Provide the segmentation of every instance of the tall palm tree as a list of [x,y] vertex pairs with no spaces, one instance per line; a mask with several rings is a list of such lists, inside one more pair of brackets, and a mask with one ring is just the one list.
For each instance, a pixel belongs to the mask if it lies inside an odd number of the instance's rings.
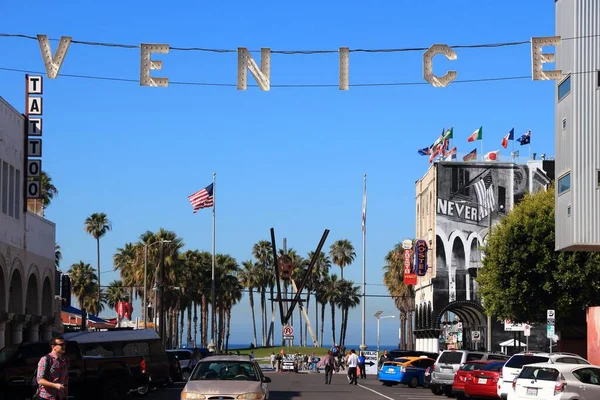
[[55,268],[59,270],[60,262],[62,259],[62,254],[60,245],[56,243],[55,246]]
[[340,299],[340,284],[341,280],[338,280],[337,274],[332,274],[324,283],[327,294],[327,300],[330,306],[332,323],[332,340],[333,344],[336,344],[335,333],[336,331],[335,326],[335,312],[336,308],[339,303]]
[[253,331],[253,343],[256,348],[257,345],[257,336],[255,316],[254,301],[254,289],[258,287],[258,280],[255,274],[257,268],[255,263],[252,262],[252,260],[247,260],[242,263],[242,270],[238,274],[238,278],[240,283],[242,287],[248,290],[249,302],[251,310],[252,321]]
[[349,240],[345,239],[341,239],[333,243],[330,247],[330,256],[333,263],[334,264],[340,267],[341,273],[341,280],[343,280],[343,271],[345,267],[349,265],[355,260],[356,254],[354,248],[352,244]]
[[413,286],[404,285],[403,250],[401,243],[397,243],[385,256],[385,261],[383,281],[394,301],[396,307],[400,313],[400,318],[402,337],[401,348],[413,349],[412,338],[412,315],[415,305],[415,295]]
[[104,236],[106,233],[112,229],[112,224],[105,213],[93,213],[87,218],[84,223],[85,231],[93,237],[97,242],[97,252],[98,292],[98,301],[101,302],[101,283],[100,276],[101,272],[100,265],[100,238]]
[[94,269],[91,265],[81,261],[78,263],[72,264],[67,273],[70,277],[71,281],[71,290],[74,296],[77,298],[79,306],[84,311],[86,304],[89,304],[89,300],[85,300],[94,295],[93,291],[95,291],[97,287],[97,280],[98,278]]

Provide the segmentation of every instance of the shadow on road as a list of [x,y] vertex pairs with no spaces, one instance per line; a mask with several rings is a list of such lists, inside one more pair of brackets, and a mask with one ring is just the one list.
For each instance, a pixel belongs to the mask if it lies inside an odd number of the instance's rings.
[[302,395],[300,391],[275,391],[271,390],[269,394],[269,398],[272,400],[290,400],[301,397]]

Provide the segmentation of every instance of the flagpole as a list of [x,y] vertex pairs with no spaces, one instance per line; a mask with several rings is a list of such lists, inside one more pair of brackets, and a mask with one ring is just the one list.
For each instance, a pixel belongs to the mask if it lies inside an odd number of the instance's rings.
[[367,196],[366,187],[366,174],[363,174],[363,217],[363,222],[364,226],[362,230],[363,231],[362,244],[363,258],[362,285],[362,332],[361,330],[362,342],[359,348],[363,351],[367,349],[366,340],[366,306],[365,302],[366,298],[366,235],[366,194]]
[[216,347],[215,338],[215,324],[216,320],[215,307],[215,253],[216,229],[215,228],[216,206],[216,173],[213,173],[213,203],[212,216],[213,214],[212,223],[212,260],[211,283],[211,301],[212,305],[211,334],[211,343]]

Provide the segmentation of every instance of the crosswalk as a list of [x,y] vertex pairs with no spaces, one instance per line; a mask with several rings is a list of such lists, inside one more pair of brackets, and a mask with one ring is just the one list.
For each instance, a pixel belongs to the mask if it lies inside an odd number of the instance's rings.
[[358,386],[364,389],[380,396],[381,398],[389,400],[425,400],[440,399],[440,397],[433,394],[429,389],[417,388],[411,388],[401,385],[402,386],[389,387],[365,385],[359,384]]

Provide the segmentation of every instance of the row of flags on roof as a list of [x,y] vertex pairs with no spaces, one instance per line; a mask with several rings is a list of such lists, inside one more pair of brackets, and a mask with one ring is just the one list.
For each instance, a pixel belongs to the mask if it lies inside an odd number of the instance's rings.
[[[453,139],[453,128],[448,129],[444,128],[441,134],[431,146],[417,150],[419,155],[429,155],[429,162],[431,163],[440,156],[445,161],[450,161],[456,159],[457,155],[457,147],[450,148],[451,139]],[[467,142],[483,141],[483,127],[480,127],[468,137]],[[514,127],[502,138],[501,146],[506,149],[508,147],[509,141],[513,141],[514,147]],[[522,146],[530,144],[531,138],[531,131],[529,130],[515,140]],[[483,161],[493,161],[498,159],[501,150],[494,150],[483,155]],[[474,161],[478,159],[477,147],[463,157],[463,161]]]

